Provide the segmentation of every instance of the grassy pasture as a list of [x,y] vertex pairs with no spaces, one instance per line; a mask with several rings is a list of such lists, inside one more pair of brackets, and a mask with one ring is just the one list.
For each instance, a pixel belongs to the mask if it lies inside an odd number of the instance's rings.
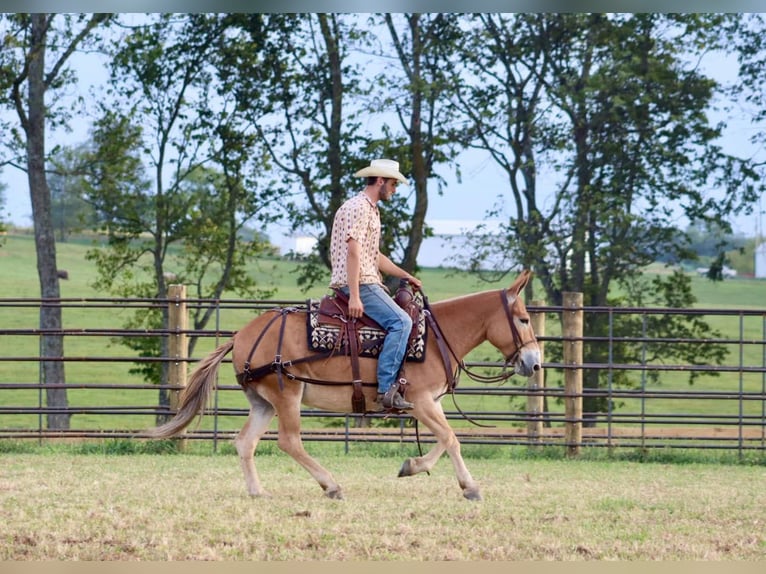
[[[525,449],[463,446],[466,463],[481,486],[485,501],[473,503],[463,500],[450,463],[445,456],[430,474],[397,480],[396,474],[403,458],[417,455],[417,447],[352,443],[348,456],[338,444],[306,443],[306,447],[341,483],[347,500],[327,500],[313,479],[270,441],[263,444],[255,463],[271,498],[252,499],[247,496],[237,458],[228,444],[213,455],[195,444],[189,454],[138,454],[133,440],[123,455],[114,450],[128,443],[103,441],[80,445],[0,445],[0,560],[37,561],[64,560],[361,561],[761,561],[766,559],[766,490],[766,470],[762,464],[713,464],[716,454],[706,459],[658,454],[644,462],[589,452],[578,460],[529,455]],[[39,297],[32,237],[12,235],[0,251],[0,297]],[[764,308],[766,282],[742,279],[716,284],[693,278],[700,307]],[[94,273],[83,259],[86,243],[59,245],[59,267],[69,270],[71,280],[62,282],[62,297],[101,297],[88,286]],[[136,405],[156,402],[156,390],[103,391],[71,389],[70,405]],[[67,363],[69,382],[144,382],[137,376],[127,374],[129,363]],[[429,269],[422,273],[430,300],[491,288],[468,276]],[[291,263],[270,260],[251,272],[277,282],[279,300],[320,296],[322,289],[303,295],[294,285]],[[69,356],[129,357],[129,350],[96,337],[67,337],[66,349]],[[70,328],[113,328],[122,326],[122,312],[65,309],[65,325]],[[146,417],[73,416],[73,428],[143,428],[154,423]],[[1,362],[0,381],[37,381],[37,363]],[[35,337],[1,337],[0,356],[37,355]],[[37,310],[0,308],[4,328],[35,328]],[[221,317],[221,329],[237,329],[253,315],[251,310],[226,310]],[[37,393],[3,390],[0,404],[36,404]],[[698,381],[698,388],[730,388],[740,385],[734,374]],[[0,426],[36,427],[36,417],[0,416]],[[219,406],[245,406],[241,391],[220,392]],[[688,388],[683,375],[668,375],[661,384],[663,389]],[[739,327],[717,316],[709,321],[726,334]],[[669,411],[689,410],[688,401],[662,401]],[[701,401],[693,407],[704,413],[722,408],[713,401]],[[216,344],[214,340],[201,341],[195,356],[202,357]],[[461,402],[461,408],[480,408],[493,398],[479,397],[476,403]],[[745,326],[753,338],[762,338],[762,327],[755,322]],[[222,366],[222,384],[234,384],[229,365]],[[231,417],[220,424],[238,430],[244,420]],[[548,335],[557,332],[557,326],[548,322]],[[745,382],[759,389],[760,379]],[[756,353],[746,361],[759,361]]]
[[[0,251],[0,298],[39,298],[39,288],[35,260],[34,241],[32,235],[11,235]],[[69,279],[61,281],[61,298],[104,298],[110,295],[95,291],[91,285],[95,277],[94,266],[83,257],[92,244],[89,240],[75,240],[57,246],[58,268],[68,270]],[[279,260],[255,261],[250,271],[261,286],[278,286],[274,299],[278,301],[299,301],[324,295],[328,289],[319,286],[306,294],[297,287],[295,279],[295,263]],[[66,363],[67,382],[146,384],[139,375],[129,373],[131,362],[75,362]],[[70,389],[68,393],[70,405],[125,407],[156,404],[157,392],[153,390],[117,390],[101,391]],[[132,311],[128,309],[70,307],[63,310],[64,328],[81,329],[120,329]],[[68,357],[102,357],[108,359],[125,359],[135,356],[133,351],[102,336],[70,336],[65,339],[65,352]],[[490,288],[465,275],[426,269],[423,275],[429,286],[429,298],[434,301],[450,296]],[[116,423],[114,418],[105,415],[77,414],[72,417],[72,428],[98,429],[121,428],[139,429],[154,425],[154,417],[139,415],[122,415]],[[33,329],[39,321],[37,308],[1,308],[3,329]],[[2,382],[37,382],[39,369],[37,361],[19,362],[2,362]],[[7,336],[0,347],[0,356],[39,356],[37,337]],[[223,331],[235,331],[248,322],[258,312],[252,309],[223,309],[218,318],[218,328]],[[37,390],[4,390],[3,405],[36,405],[39,399]],[[38,418],[34,415],[0,416],[0,428],[36,428]],[[244,408],[246,401],[240,390],[219,392],[219,407]],[[221,341],[202,338],[196,346],[194,358],[202,358]],[[223,364],[221,371],[221,385],[236,385],[230,366]],[[222,421],[226,428],[239,429],[244,419],[231,417]],[[213,423],[204,421],[208,427]]]
[[756,561],[766,559],[766,492],[763,488],[766,472],[763,467],[736,465],[723,468],[715,465],[561,460],[533,460],[504,457],[467,459],[467,464],[483,489],[484,501],[475,503],[462,499],[450,463],[444,458],[430,474],[403,479],[395,478],[401,458],[416,452],[397,452],[397,457],[361,453],[339,454],[325,445],[310,445],[310,450],[339,479],[347,499],[340,501],[327,500],[311,477],[284,454],[262,455],[256,459],[261,477],[272,497],[252,499],[247,496],[235,455],[88,455],[66,452],[0,454],[0,560],[122,560],[131,561],[220,560],[465,561],[611,561]]
[[[39,297],[33,237],[29,235],[10,235],[0,252],[0,298]],[[699,308],[733,309],[746,308],[763,309],[766,301],[766,281],[741,278],[716,283],[694,276],[692,281]],[[69,280],[61,282],[62,298],[94,298],[107,296],[92,289],[91,284],[95,276],[92,265],[83,258],[91,244],[89,240],[75,240],[58,246],[59,268],[69,271]],[[745,402],[699,399],[679,401],[674,399],[650,399],[644,404],[648,414],[684,413],[734,415],[742,408],[745,414],[761,416],[763,405],[754,401]],[[276,300],[300,300],[323,295],[326,291],[322,286],[303,294],[295,284],[295,263],[277,260],[255,261],[251,272],[262,285],[277,287]],[[144,384],[142,377],[128,372],[130,362],[101,362],[75,361],[66,364],[67,382]],[[453,296],[495,287],[466,274],[426,268],[421,273],[429,299],[434,301]],[[70,406],[117,406],[150,405],[156,403],[156,390],[116,390],[102,391],[71,389],[69,393]],[[87,309],[74,307],[64,309],[65,328],[102,329],[120,328],[130,311],[111,308]],[[66,355],[72,357],[103,357],[109,359],[129,359],[133,352],[103,337],[79,336],[66,338]],[[723,374],[719,377],[705,376],[695,383],[695,390],[724,391],[748,390],[759,391],[763,388],[763,376],[759,374]],[[73,428],[101,429],[116,428],[141,429],[153,424],[152,418],[144,415],[124,415],[117,421],[107,415],[75,414],[72,420]],[[712,326],[732,338],[742,333],[746,339],[763,339],[764,321],[762,317],[728,317],[711,315],[706,318]],[[0,349],[0,356],[37,356],[37,337],[5,336]],[[2,381],[35,382],[38,377],[37,361],[2,363]],[[34,328],[38,322],[37,309],[1,308],[3,328]],[[474,396],[461,398],[460,408],[466,410],[490,410],[503,400],[502,408],[521,409],[521,401],[509,405],[506,398]],[[218,322],[220,330],[237,330],[256,313],[251,309],[226,309],[221,311]],[[39,399],[37,391],[3,390],[4,405],[35,405]],[[0,415],[0,427],[36,428],[38,418],[33,415]],[[660,388],[664,390],[688,390],[687,374],[664,372]],[[219,392],[217,406],[243,408],[247,403],[239,390]],[[746,344],[741,350],[745,365],[763,365],[763,346]],[[500,358],[493,349],[483,346],[468,359],[493,360]],[[194,354],[198,359],[214,348],[218,340],[202,339]],[[243,418],[229,417],[219,420],[219,428],[237,430],[242,426]],[[221,385],[235,385],[229,365],[222,365]],[[638,412],[641,406],[636,399],[623,400],[622,412]],[[729,364],[738,364],[740,352],[738,345],[730,345]],[[559,332],[557,321],[551,318],[546,327],[548,336]],[[563,375],[549,371],[549,386],[556,386]],[[549,404],[552,411],[559,412],[564,408],[553,399]],[[653,265],[647,272],[663,273],[663,267]],[[208,418],[202,426],[210,428],[213,423]],[[454,421],[457,426],[471,424],[464,421]],[[513,378],[510,384],[524,384]]]

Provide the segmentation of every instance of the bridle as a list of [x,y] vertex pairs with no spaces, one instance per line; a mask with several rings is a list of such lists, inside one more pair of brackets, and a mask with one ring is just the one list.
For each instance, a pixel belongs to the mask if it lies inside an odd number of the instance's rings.
[[[474,420],[461,410],[456,401],[454,392],[461,372],[465,373],[469,378],[477,382],[489,384],[494,383],[505,382],[515,374],[515,370],[507,370],[508,365],[516,362],[524,346],[536,341],[536,338],[526,343],[522,342],[521,336],[514,322],[511,308],[519,301],[518,297],[510,304],[505,289],[500,289],[501,300],[516,349],[513,354],[507,357],[502,371],[496,375],[485,375],[470,370],[463,359],[459,359],[449,343],[441,334],[435,319],[431,312],[426,298],[426,308],[438,334],[437,339],[441,350],[443,344],[446,347],[459,366],[452,376],[448,390],[440,395],[452,394],[454,405],[465,419],[477,426],[488,428],[492,428],[493,425],[485,425]],[[446,369],[447,358],[442,348],[442,353]],[[444,341],[439,342],[440,336]]]
[[509,304],[506,289],[501,289],[501,298],[503,306],[510,328],[516,349],[514,353],[506,358],[506,364],[516,363],[523,347],[532,342],[524,343],[522,342],[520,334],[514,320],[511,310],[518,303],[519,299],[518,297],[514,298],[513,302]]
[[515,347],[514,353],[505,358],[505,363],[502,372],[496,375],[486,375],[478,373],[469,369],[464,360],[459,359],[447,341],[445,341],[450,352],[458,365],[458,370],[455,374],[452,384],[453,390],[456,385],[461,372],[465,373],[469,378],[477,382],[486,383],[491,383],[504,382],[515,374],[514,370],[507,371],[507,366],[516,362],[523,348],[528,345],[536,342],[536,338],[524,343],[516,325],[511,310],[519,301],[518,297],[510,303],[505,289],[501,289],[500,294],[501,300],[509,326]]

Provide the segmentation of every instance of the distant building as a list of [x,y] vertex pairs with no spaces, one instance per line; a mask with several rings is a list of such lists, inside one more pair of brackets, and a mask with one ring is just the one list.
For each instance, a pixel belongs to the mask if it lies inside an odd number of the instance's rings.
[[[737,271],[734,269],[727,266],[723,266],[721,270],[721,275],[725,278],[733,278],[737,276]],[[699,267],[695,269],[697,273],[700,277],[707,277],[709,273],[710,269],[707,267]]]
[[756,247],[755,252],[755,263],[754,267],[755,271],[755,278],[766,278],[766,241],[761,243]]
[[317,243],[316,237],[303,234],[293,234],[289,235],[283,235],[278,238],[277,247],[281,256],[295,259],[301,259],[309,256],[314,250]]

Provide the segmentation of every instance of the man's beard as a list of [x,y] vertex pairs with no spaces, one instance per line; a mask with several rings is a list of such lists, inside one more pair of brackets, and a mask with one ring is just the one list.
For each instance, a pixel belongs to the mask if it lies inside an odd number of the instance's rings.
[[393,195],[394,192],[390,190],[390,188],[386,185],[385,185],[381,187],[379,194],[379,200],[387,201],[391,199]]

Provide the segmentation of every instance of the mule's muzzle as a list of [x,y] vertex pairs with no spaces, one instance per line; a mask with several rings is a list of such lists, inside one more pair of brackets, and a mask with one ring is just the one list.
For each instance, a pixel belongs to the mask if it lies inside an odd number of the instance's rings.
[[529,377],[541,369],[541,357],[538,349],[523,349],[519,354],[514,366],[514,372],[519,375],[526,377]]

